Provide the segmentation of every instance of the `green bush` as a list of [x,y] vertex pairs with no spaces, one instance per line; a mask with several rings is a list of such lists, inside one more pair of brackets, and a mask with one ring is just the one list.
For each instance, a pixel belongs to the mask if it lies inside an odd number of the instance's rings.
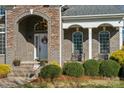
[[51,64],[48,65],[42,68],[39,74],[39,76],[44,77],[42,78],[47,78],[54,79],[56,77],[60,76],[62,74],[62,70],[59,66]]
[[118,50],[114,52],[110,55],[110,59],[117,61],[119,64],[124,64],[124,50],[122,49],[123,50]]
[[70,76],[79,77],[83,75],[84,75],[84,69],[82,65],[82,64],[75,62],[67,62],[69,63],[65,63],[63,67],[63,74]]
[[95,60],[88,60],[83,64],[85,71],[85,75],[92,76],[98,76],[99,74],[99,67],[100,63]]
[[108,77],[118,76],[120,67],[120,63],[119,65],[116,61],[112,60],[108,60],[106,61],[101,63],[100,66],[100,75]]

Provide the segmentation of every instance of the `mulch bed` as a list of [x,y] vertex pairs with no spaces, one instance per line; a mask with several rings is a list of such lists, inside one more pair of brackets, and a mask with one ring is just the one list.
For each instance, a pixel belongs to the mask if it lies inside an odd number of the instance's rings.
[[[79,81],[94,80],[110,80],[110,78],[97,76],[83,76],[78,78],[64,75],[61,75],[61,76],[54,79],[56,81],[72,81],[70,80],[74,81],[78,80]],[[32,79],[31,83],[34,83],[46,81],[50,81],[50,79],[44,79],[41,77],[38,78],[33,80]]]
[[6,78],[7,76],[7,74],[1,74],[0,76],[0,80],[2,78]]

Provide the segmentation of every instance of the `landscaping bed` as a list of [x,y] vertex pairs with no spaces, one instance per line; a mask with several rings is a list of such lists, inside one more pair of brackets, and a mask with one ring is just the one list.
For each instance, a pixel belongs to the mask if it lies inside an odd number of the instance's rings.
[[101,77],[97,76],[93,77],[89,76],[83,76],[78,78],[64,75],[59,76],[61,77],[56,78],[52,81],[49,79],[45,79],[41,78],[41,77],[31,81],[31,82],[28,83],[23,85],[18,86],[18,87],[25,88],[123,88],[124,86],[124,81],[120,81],[119,78],[115,78]]
[[58,65],[54,64],[51,64],[47,65],[40,69],[39,76],[37,79],[33,80],[30,82],[23,85],[18,86],[24,88],[107,88],[120,87],[124,87],[124,81],[120,81],[120,77],[119,79],[118,77],[120,66],[117,62],[112,60],[100,61],[93,60],[89,60],[84,63],[84,64],[72,61],[73,62],[69,62],[65,63],[64,64],[62,68]]

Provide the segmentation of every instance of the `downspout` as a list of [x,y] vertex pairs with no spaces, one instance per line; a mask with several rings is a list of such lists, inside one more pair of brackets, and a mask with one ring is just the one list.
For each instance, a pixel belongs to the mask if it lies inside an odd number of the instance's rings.
[[7,62],[7,10],[5,8],[5,65]]
[[60,49],[59,47],[60,51],[59,50],[60,54],[59,53],[60,57],[59,55],[60,59],[59,61],[60,63],[60,67],[62,67],[62,36],[61,38],[62,34],[61,32],[62,30],[62,21],[61,10],[62,6],[60,6],[59,10],[60,14],[59,12],[60,22],[60,42],[59,40],[60,44]]

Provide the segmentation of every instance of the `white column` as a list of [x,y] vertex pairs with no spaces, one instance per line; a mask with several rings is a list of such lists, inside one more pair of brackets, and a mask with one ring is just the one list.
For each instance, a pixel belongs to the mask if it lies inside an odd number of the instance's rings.
[[88,28],[88,33],[89,45],[89,59],[92,59],[92,28]]
[[119,27],[119,48],[121,49],[123,45],[123,27]]

